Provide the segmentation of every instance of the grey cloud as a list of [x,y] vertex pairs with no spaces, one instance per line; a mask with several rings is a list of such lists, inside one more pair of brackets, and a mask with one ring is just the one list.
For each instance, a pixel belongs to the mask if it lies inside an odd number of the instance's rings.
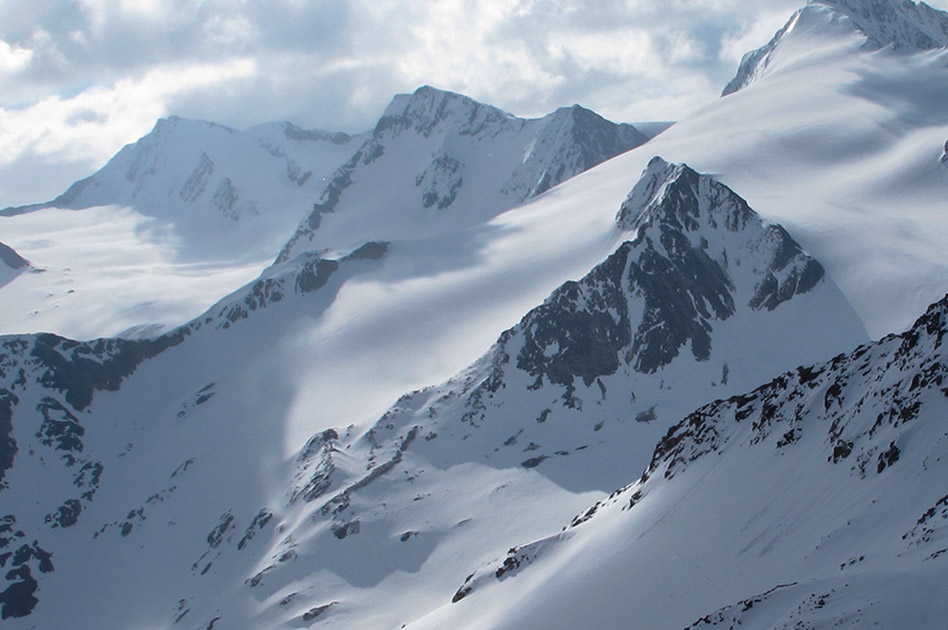
[[370,129],[394,93],[405,90],[387,67],[370,65],[354,68],[327,70],[303,57],[260,59],[259,71],[250,77],[236,79],[204,89],[195,89],[175,95],[167,103],[168,110],[184,117],[212,119],[237,128],[245,128],[261,122],[276,120],[287,120],[308,127],[319,127],[331,131],[361,132]]
[[[8,0],[0,5],[0,38],[11,45],[32,50],[34,54],[29,64],[14,80],[25,87],[40,85],[56,91],[97,82],[106,82],[144,71],[156,64],[209,61],[216,62],[237,56],[283,54],[294,51],[318,58],[351,53],[345,50],[351,23],[351,3],[341,0],[326,0],[316,3],[298,3],[279,0],[241,4],[220,1],[188,2],[181,0],[163,3],[162,10],[153,15],[146,12],[123,11],[117,3],[104,3],[105,9],[98,13],[89,5],[70,0],[52,0],[28,3]],[[213,36],[227,29],[228,24],[247,24],[247,32],[221,38]]]
[[61,194],[70,183],[87,176],[101,165],[91,160],[60,158],[55,160],[55,165],[51,166],[49,156],[36,154],[28,150],[22,154],[13,162],[5,165],[0,171],[0,208],[48,201]]

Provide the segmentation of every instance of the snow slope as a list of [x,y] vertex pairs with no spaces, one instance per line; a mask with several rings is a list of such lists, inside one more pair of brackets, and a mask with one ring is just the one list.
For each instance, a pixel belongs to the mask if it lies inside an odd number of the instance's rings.
[[[777,69],[656,138],[503,213],[476,208],[468,174],[455,189],[450,159],[481,123],[512,124],[481,109],[463,109],[472,125],[446,142],[440,105],[385,131],[421,149],[422,163],[408,164],[396,142],[365,165],[361,151],[334,209],[291,244],[284,259],[181,330],[154,339],[78,344],[46,335],[3,338],[0,450],[11,520],[0,513],[7,605],[36,607],[10,627],[267,627],[486,627],[585,625],[665,627],[718,623],[766,624],[889,622],[900,614],[924,627],[943,609],[915,605],[941,583],[941,454],[943,302],[910,332],[813,368],[794,370],[751,394],[736,395],[796,363],[822,360],[863,336],[900,329],[946,290],[943,150],[946,52],[873,50],[838,18],[793,31],[797,49]],[[387,155],[410,203],[381,218],[356,200],[387,190]],[[725,395],[665,435],[647,479],[608,498],[610,490],[639,476],[666,427],[698,405]],[[509,199],[497,181],[484,194]],[[740,192],[760,219],[720,183]],[[747,232],[727,229],[741,215]],[[812,284],[814,259],[825,272]],[[886,588],[911,599],[884,598]]]
[[744,89],[711,104],[677,124],[649,144],[647,152],[634,151],[602,167],[619,173],[642,166],[652,154],[687,163],[738,190],[760,213],[784,226],[805,249],[821,261],[876,338],[909,326],[917,314],[948,291],[948,273],[941,245],[948,236],[942,208],[948,191],[944,168],[940,165],[948,113],[942,105],[948,98],[948,50],[864,50],[864,38],[838,27],[842,18],[828,7],[812,2],[806,9],[811,16],[837,16],[794,31],[783,40],[788,53],[780,67]]
[[108,164],[49,203],[0,211],[4,236],[47,273],[41,276],[26,275],[4,288],[4,308],[0,310],[0,330],[13,333],[49,330],[81,338],[167,329],[199,314],[217,299],[256,277],[306,214],[332,172],[354,151],[361,138],[301,129],[289,123],[265,124],[240,132],[207,122],[172,117],[160,120],[148,135],[122,149]]
[[[4,480],[12,561],[20,572],[7,579],[7,587],[29,595],[6,600],[10,617],[41,625],[83,627],[166,626],[180,617],[202,627],[217,618],[230,627],[293,627],[322,605],[342,627],[392,627],[436,606],[467,565],[483,562],[483,540],[510,541],[541,534],[645,464],[653,443],[678,413],[796,363],[865,338],[859,320],[819,266],[779,227],[765,223],[731,191],[685,167],[656,159],[613,216],[615,229],[630,239],[578,283],[567,283],[502,337],[484,359],[444,386],[405,397],[370,428],[349,424],[346,416],[287,453],[279,434],[289,432],[290,401],[313,377],[294,373],[300,325],[325,315],[341,290],[389,263],[389,245],[371,242],[336,260],[304,255],[277,266],[184,328],[148,341],[103,340],[85,345],[49,335],[5,338],[2,362],[7,423]],[[598,342],[588,347],[581,337],[585,321],[597,321]],[[118,592],[128,606],[107,607]],[[520,510],[521,518],[495,517]]]
[[429,236],[483,223],[495,216],[608,159],[646,142],[649,138],[631,125],[612,123],[577,105],[560,109],[540,119],[521,119],[458,94],[424,86],[410,95],[396,95],[364,145],[336,175],[313,210],[281,252],[277,261],[284,261],[306,249],[345,248],[364,240],[398,240]]
[[829,36],[843,40],[853,36],[859,40],[863,50],[877,50],[883,48],[900,51],[915,52],[948,47],[948,13],[934,9],[923,2],[918,4],[908,0],[810,0],[806,7],[796,12],[765,46],[744,55],[735,78],[723,89],[725,96],[740,90],[763,76],[780,68],[785,60],[795,64],[807,56],[807,39]]
[[[564,108],[540,120],[521,120],[456,94],[427,88],[395,98],[373,135],[351,136],[301,129],[289,123],[273,123],[238,132],[213,123],[172,118],[159,121],[152,133],[119,152],[106,166],[49,203],[1,211],[5,237],[49,272],[44,278],[22,279],[5,290],[7,307],[0,309],[0,331],[13,332],[48,330],[80,338],[119,334],[138,335],[164,330],[195,317],[219,297],[252,280],[276,256],[326,188],[332,197],[354,168],[357,184],[347,192],[363,209],[349,214],[356,224],[343,237],[332,240],[333,251],[349,250],[368,240],[458,230],[495,215],[616,154],[648,140],[631,125],[616,125],[579,106]],[[388,153],[367,179],[355,165],[370,152],[381,152],[384,145]],[[475,137],[467,116],[476,110],[491,123]],[[652,136],[668,125],[651,125],[647,129]],[[391,205],[410,197],[411,201],[405,208]],[[447,208],[459,193],[458,205]],[[321,217],[318,211],[305,224]]]
[[355,149],[363,138],[339,133],[304,130],[288,122],[264,124],[241,132],[209,122],[172,117],[159,120],[151,132],[136,142],[126,146],[95,174],[72,185],[65,193],[45,204],[3,210],[6,217],[47,208],[79,210],[102,206],[130,207],[143,216],[154,218],[173,232],[178,256],[183,259],[212,260],[219,257],[255,260],[270,253],[283,242],[325,184],[325,180]]
[[741,626],[751,628],[942,627],[948,607],[941,594],[947,573],[945,472],[948,435],[944,420],[948,399],[943,341],[948,330],[948,297],[933,305],[908,331],[816,365],[788,372],[754,391],[701,407],[670,430],[658,445],[642,478],[577,516],[560,534],[504,551],[460,585],[463,597],[410,627],[573,628],[595,620],[596,627],[700,628]]

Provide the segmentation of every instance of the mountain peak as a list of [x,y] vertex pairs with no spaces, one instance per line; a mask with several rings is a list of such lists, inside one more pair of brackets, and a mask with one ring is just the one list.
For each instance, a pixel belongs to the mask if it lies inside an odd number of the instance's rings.
[[626,231],[637,230],[655,221],[658,214],[669,215],[666,219],[675,224],[681,224],[681,218],[673,216],[685,207],[680,203],[668,203],[671,197],[680,197],[691,191],[691,195],[695,195],[702,178],[710,182],[710,178],[704,178],[686,164],[672,164],[658,156],[651,159],[641,177],[628,196],[617,216],[617,222],[620,228]]
[[912,52],[948,47],[948,13],[933,8],[923,2],[916,3],[911,0],[810,0],[806,7],[796,12],[766,45],[744,55],[736,75],[723,90],[722,97],[740,90],[768,73],[786,40],[803,32],[843,31],[857,34],[865,38],[863,50],[876,50],[884,48]]
[[496,125],[515,118],[499,109],[482,103],[461,94],[424,85],[411,94],[400,94],[395,96],[383,114],[376,127],[376,133],[413,129],[426,137],[439,127],[446,123],[457,126],[460,133],[473,135],[487,127]]
[[172,130],[178,131],[183,130],[190,130],[212,128],[220,129],[232,134],[237,132],[234,129],[211,121],[196,119],[185,118],[175,115],[170,116],[158,119],[151,132],[142,138],[147,138],[153,134],[165,132]]
[[867,37],[867,47],[874,49],[890,46],[896,49],[913,50],[929,50],[948,46],[948,13],[933,8],[923,2],[916,3],[911,0],[811,0],[810,5],[823,5],[850,18],[857,29]]

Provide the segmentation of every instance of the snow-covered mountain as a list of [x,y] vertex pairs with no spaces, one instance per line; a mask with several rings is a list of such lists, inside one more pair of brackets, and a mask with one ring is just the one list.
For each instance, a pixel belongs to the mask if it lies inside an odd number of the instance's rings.
[[125,206],[170,227],[178,241],[179,256],[201,260],[221,256],[233,257],[239,248],[241,255],[253,259],[273,252],[289,235],[325,185],[325,181],[360,145],[364,137],[302,129],[288,122],[264,124],[241,132],[210,122],[172,117],[159,120],[151,132],[136,142],[126,146],[96,173],[72,185],[65,193],[47,203],[2,210],[6,217],[49,208],[80,210],[101,206]]
[[257,276],[291,234],[335,169],[342,164],[361,142],[360,136],[305,130],[289,123],[270,123],[239,132],[210,122],[173,118],[159,120],[150,134],[125,147],[95,174],[76,183],[53,202],[0,211],[5,238],[46,273],[40,276],[25,274],[3,288],[4,309],[0,309],[0,330],[7,332],[52,331],[81,338],[165,330],[181,324],[205,310],[211,303]]
[[[948,271],[941,244],[948,235],[948,227],[942,218],[943,201],[948,193],[948,181],[938,159],[942,155],[948,111],[939,104],[948,99],[948,49],[920,51],[863,48],[866,38],[832,20],[813,20],[810,29],[796,28],[785,41],[779,69],[765,74],[754,85],[711,103],[650,142],[647,151],[710,173],[743,195],[760,213],[786,227],[809,253],[821,261],[862,318],[873,338],[907,327],[930,304],[948,292]],[[827,6],[812,3],[806,8],[810,16],[829,16],[833,11]],[[640,165],[649,158],[635,150],[616,164],[629,168],[637,155]]]
[[948,466],[948,395],[944,340],[948,330],[947,297],[931,307],[909,330],[819,364],[791,371],[749,393],[714,402],[689,415],[662,437],[642,478],[579,514],[560,534],[504,550],[497,545],[498,559],[477,569],[460,585],[456,601],[411,627],[507,628],[532,627],[568,628],[595,618],[597,627],[628,627],[631,613],[637,626],[652,628],[829,628],[833,627],[942,628],[948,605],[940,595],[948,573],[945,480]]
[[[299,316],[323,317],[340,289],[388,261],[388,245],[372,242],[335,261],[306,254],[276,267],[184,328],[148,341],[102,340],[90,345],[48,335],[4,340],[5,468],[8,544],[16,550],[4,614],[39,625],[69,622],[129,626],[129,611],[152,624],[166,625],[188,613],[198,623],[291,625],[325,605],[348,626],[387,627],[421,613],[418,601],[451,585],[463,564],[482,561],[478,540],[509,541],[541,533],[645,464],[652,445],[675,417],[701,403],[742,389],[789,366],[866,339],[860,321],[817,263],[802,251],[783,229],[764,222],[734,192],[690,169],[656,158],[617,212],[618,229],[631,238],[581,280],[565,284],[501,338],[482,360],[445,385],[405,397],[368,429],[344,424],[321,431],[288,459],[271,434],[284,424],[294,388],[285,363]],[[143,579],[127,571],[149,565],[165,586],[145,589],[127,609],[102,613],[102,597]],[[499,523],[489,516],[517,504],[548,513],[548,520]],[[373,605],[362,604],[365,586],[401,580],[398,569],[413,566],[414,583],[372,591]],[[458,496],[447,505],[425,497],[451,487]],[[75,590],[92,575],[100,575],[96,595]],[[471,488],[507,488],[497,498],[471,495]],[[432,568],[416,564],[419,554],[443,559]],[[369,568],[358,563],[370,554],[383,559]],[[386,603],[398,593],[410,606]],[[477,521],[455,532],[467,517]]]
[[365,239],[394,240],[442,232],[464,225],[477,225],[600,163],[646,142],[649,138],[630,124],[615,124],[578,105],[560,109],[540,119],[521,119],[458,94],[424,86],[412,93],[395,96],[361,149],[338,171],[309,216],[280,253],[277,261],[284,261],[308,249],[347,247]]
[[934,9],[923,2],[917,4],[911,0],[810,0],[806,7],[796,12],[765,46],[745,54],[736,75],[724,89],[723,95],[732,94],[780,67],[785,59],[795,62],[806,56],[807,40],[829,34],[835,39],[843,39],[850,34],[860,41],[862,49],[871,50],[889,48],[893,50],[914,52],[948,47],[948,13]]
[[[348,251],[367,241],[456,230],[458,225],[472,226],[648,139],[630,125],[612,123],[577,105],[536,120],[519,119],[460,95],[425,87],[413,94],[396,97],[373,132],[357,136],[305,130],[289,123],[270,123],[239,132],[208,122],[171,118],[161,120],[150,134],[121,150],[106,166],[49,203],[1,211],[5,237],[49,272],[46,277],[23,279],[5,290],[10,306],[0,312],[0,330],[15,332],[46,330],[81,338],[165,330],[198,315],[217,298],[252,280],[276,257],[298,226],[320,221],[320,211],[305,219],[322,193],[334,199],[340,189],[359,181],[345,196],[363,207],[347,212],[345,220],[363,221],[343,237],[322,244],[319,250]],[[375,165],[370,178],[361,175],[370,154],[383,165]],[[484,116],[484,127],[473,135],[476,116]],[[648,125],[651,136],[668,125]]]
[[[638,627],[941,627],[944,614],[945,429],[944,338],[948,298],[937,303],[905,333],[853,348],[906,325],[948,289],[944,168],[948,51],[866,46],[866,32],[905,32],[885,17],[909,15],[909,4],[890,2],[810,3],[776,48],[778,60],[749,87],[717,101],[648,142],[538,194],[591,155],[605,156],[623,130],[574,107],[531,122],[429,87],[398,98],[340,171],[276,262],[209,307],[198,318],[169,332],[80,342],[49,334],[0,337],[0,611],[5,627],[147,628]],[[96,240],[103,211],[47,209],[2,219],[22,230],[14,245],[35,263],[54,219],[85,216],[87,231],[71,232],[92,250],[123,246],[119,238]],[[858,32],[841,7],[863,12]]]

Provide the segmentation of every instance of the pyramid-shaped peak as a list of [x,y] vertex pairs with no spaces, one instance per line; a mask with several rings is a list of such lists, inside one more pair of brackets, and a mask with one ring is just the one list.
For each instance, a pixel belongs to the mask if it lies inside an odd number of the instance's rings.
[[426,136],[443,123],[456,124],[462,133],[471,133],[482,128],[485,124],[500,123],[506,120],[516,120],[513,116],[495,107],[481,103],[469,97],[453,92],[424,85],[411,94],[400,94],[395,96],[386,109],[375,130],[377,134],[392,129],[402,129],[413,128]]
[[577,103],[572,104],[574,105],[561,107],[553,111],[554,115],[571,116],[594,116],[599,118],[603,118],[599,114],[582,106]]
[[167,130],[211,128],[217,128],[232,133],[237,133],[234,129],[214,122],[198,119],[185,118],[175,115],[170,116],[158,119],[151,133]]
[[617,221],[621,229],[630,231],[639,228],[645,223],[653,219],[656,212],[678,206],[661,203],[670,195],[679,195],[687,190],[696,191],[701,176],[685,163],[673,164],[658,156],[651,159],[617,215]]
[[468,110],[480,108],[497,109],[481,103],[467,96],[454,92],[440,89],[427,85],[420,87],[410,94],[399,94],[395,96],[384,112],[383,117],[402,117],[410,115],[417,116],[441,112],[446,109],[461,110]]
[[552,121],[562,121],[574,125],[584,126],[593,125],[597,126],[602,125],[612,125],[617,124],[608,120],[601,115],[594,111],[577,104],[570,105],[572,106],[558,108],[547,117]]

